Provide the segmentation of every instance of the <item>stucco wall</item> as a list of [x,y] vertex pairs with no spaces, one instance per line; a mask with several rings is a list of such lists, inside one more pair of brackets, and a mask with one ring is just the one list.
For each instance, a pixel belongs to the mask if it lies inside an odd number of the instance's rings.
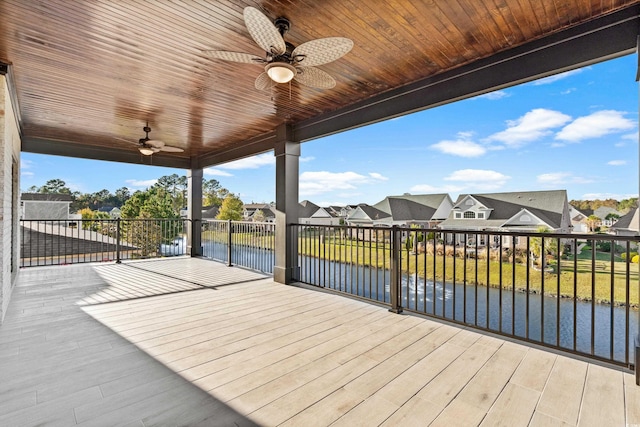
[[10,301],[13,285],[17,276],[18,268],[19,245],[18,238],[18,207],[17,196],[19,192],[19,174],[20,142],[18,126],[12,107],[5,76],[0,76],[0,245],[2,252],[0,256],[0,323],[4,318]]

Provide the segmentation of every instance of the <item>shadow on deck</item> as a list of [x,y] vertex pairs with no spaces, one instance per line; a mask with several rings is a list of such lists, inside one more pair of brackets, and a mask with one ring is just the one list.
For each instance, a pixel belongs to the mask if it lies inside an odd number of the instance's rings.
[[384,308],[322,292],[274,283],[270,277],[204,259],[180,258],[132,262],[22,269],[5,322],[0,328],[0,425],[221,425],[455,425],[640,425],[640,391],[630,373],[419,317],[389,313]]

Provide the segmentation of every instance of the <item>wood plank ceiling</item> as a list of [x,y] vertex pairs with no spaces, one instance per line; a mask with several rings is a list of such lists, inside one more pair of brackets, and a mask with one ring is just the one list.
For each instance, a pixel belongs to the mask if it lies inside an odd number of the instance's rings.
[[[109,158],[108,151],[130,153],[129,161],[140,161],[135,142],[144,135],[142,128],[147,120],[152,129],[150,137],[184,149],[184,153],[162,153],[166,164],[185,165],[192,159],[230,150],[246,141],[270,132],[285,121],[293,125],[362,102],[380,94],[465,65],[639,3],[635,0],[464,0],[394,1],[325,0],[321,1],[273,0],[262,1],[148,0],[28,0],[0,0],[0,61],[9,64],[20,116],[23,140],[56,142],[67,147],[85,147],[84,157]],[[283,15],[293,24],[285,39],[296,46],[312,39],[333,36],[345,36],[355,41],[352,51],[339,60],[319,67],[337,79],[334,89],[314,90],[294,82],[260,92],[254,88],[254,79],[262,72],[261,65],[231,63],[209,58],[203,50],[218,49],[265,55],[246,31],[242,13],[245,6],[256,6],[272,19]]]

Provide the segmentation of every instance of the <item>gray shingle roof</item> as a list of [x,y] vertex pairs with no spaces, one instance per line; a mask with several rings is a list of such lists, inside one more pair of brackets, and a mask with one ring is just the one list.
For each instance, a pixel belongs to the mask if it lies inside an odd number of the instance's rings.
[[620,217],[618,221],[609,228],[612,230],[625,230],[640,231],[640,216],[639,209],[635,208],[630,211],[626,214]]
[[305,200],[299,203],[298,216],[300,218],[310,218],[320,207],[312,202],[308,201],[309,200]]
[[36,193],[22,193],[21,198],[24,201],[55,201],[72,202],[73,200],[73,196],[66,194],[58,194]]
[[388,196],[383,200],[374,205],[374,207],[391,215],[394,221],[429,221],[433,219],[433,216],[442,203],[448,196],[447,194],[437,194],[415,195],[406,194],[401,196]]

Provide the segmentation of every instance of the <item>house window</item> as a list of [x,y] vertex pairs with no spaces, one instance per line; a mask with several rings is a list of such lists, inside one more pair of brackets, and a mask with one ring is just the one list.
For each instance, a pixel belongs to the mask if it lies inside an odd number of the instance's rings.
[[467,199],[465,203],[468,206],[472,206],[474,205],[474,201],[471,199]]
[[475,213],[472,211],[467,211],[465,212],[464,213],[464,218],[471,219],[475,218]]
[[528,215],[522,215],[521,217],[521,221],[524,222],[531,222],[531,217]]
[[477,216],[478,219],[484,219],[484,213],[478,213]]
[[458,212],[455,213],[455,218],[458,219],[462,218],[462,213]]

